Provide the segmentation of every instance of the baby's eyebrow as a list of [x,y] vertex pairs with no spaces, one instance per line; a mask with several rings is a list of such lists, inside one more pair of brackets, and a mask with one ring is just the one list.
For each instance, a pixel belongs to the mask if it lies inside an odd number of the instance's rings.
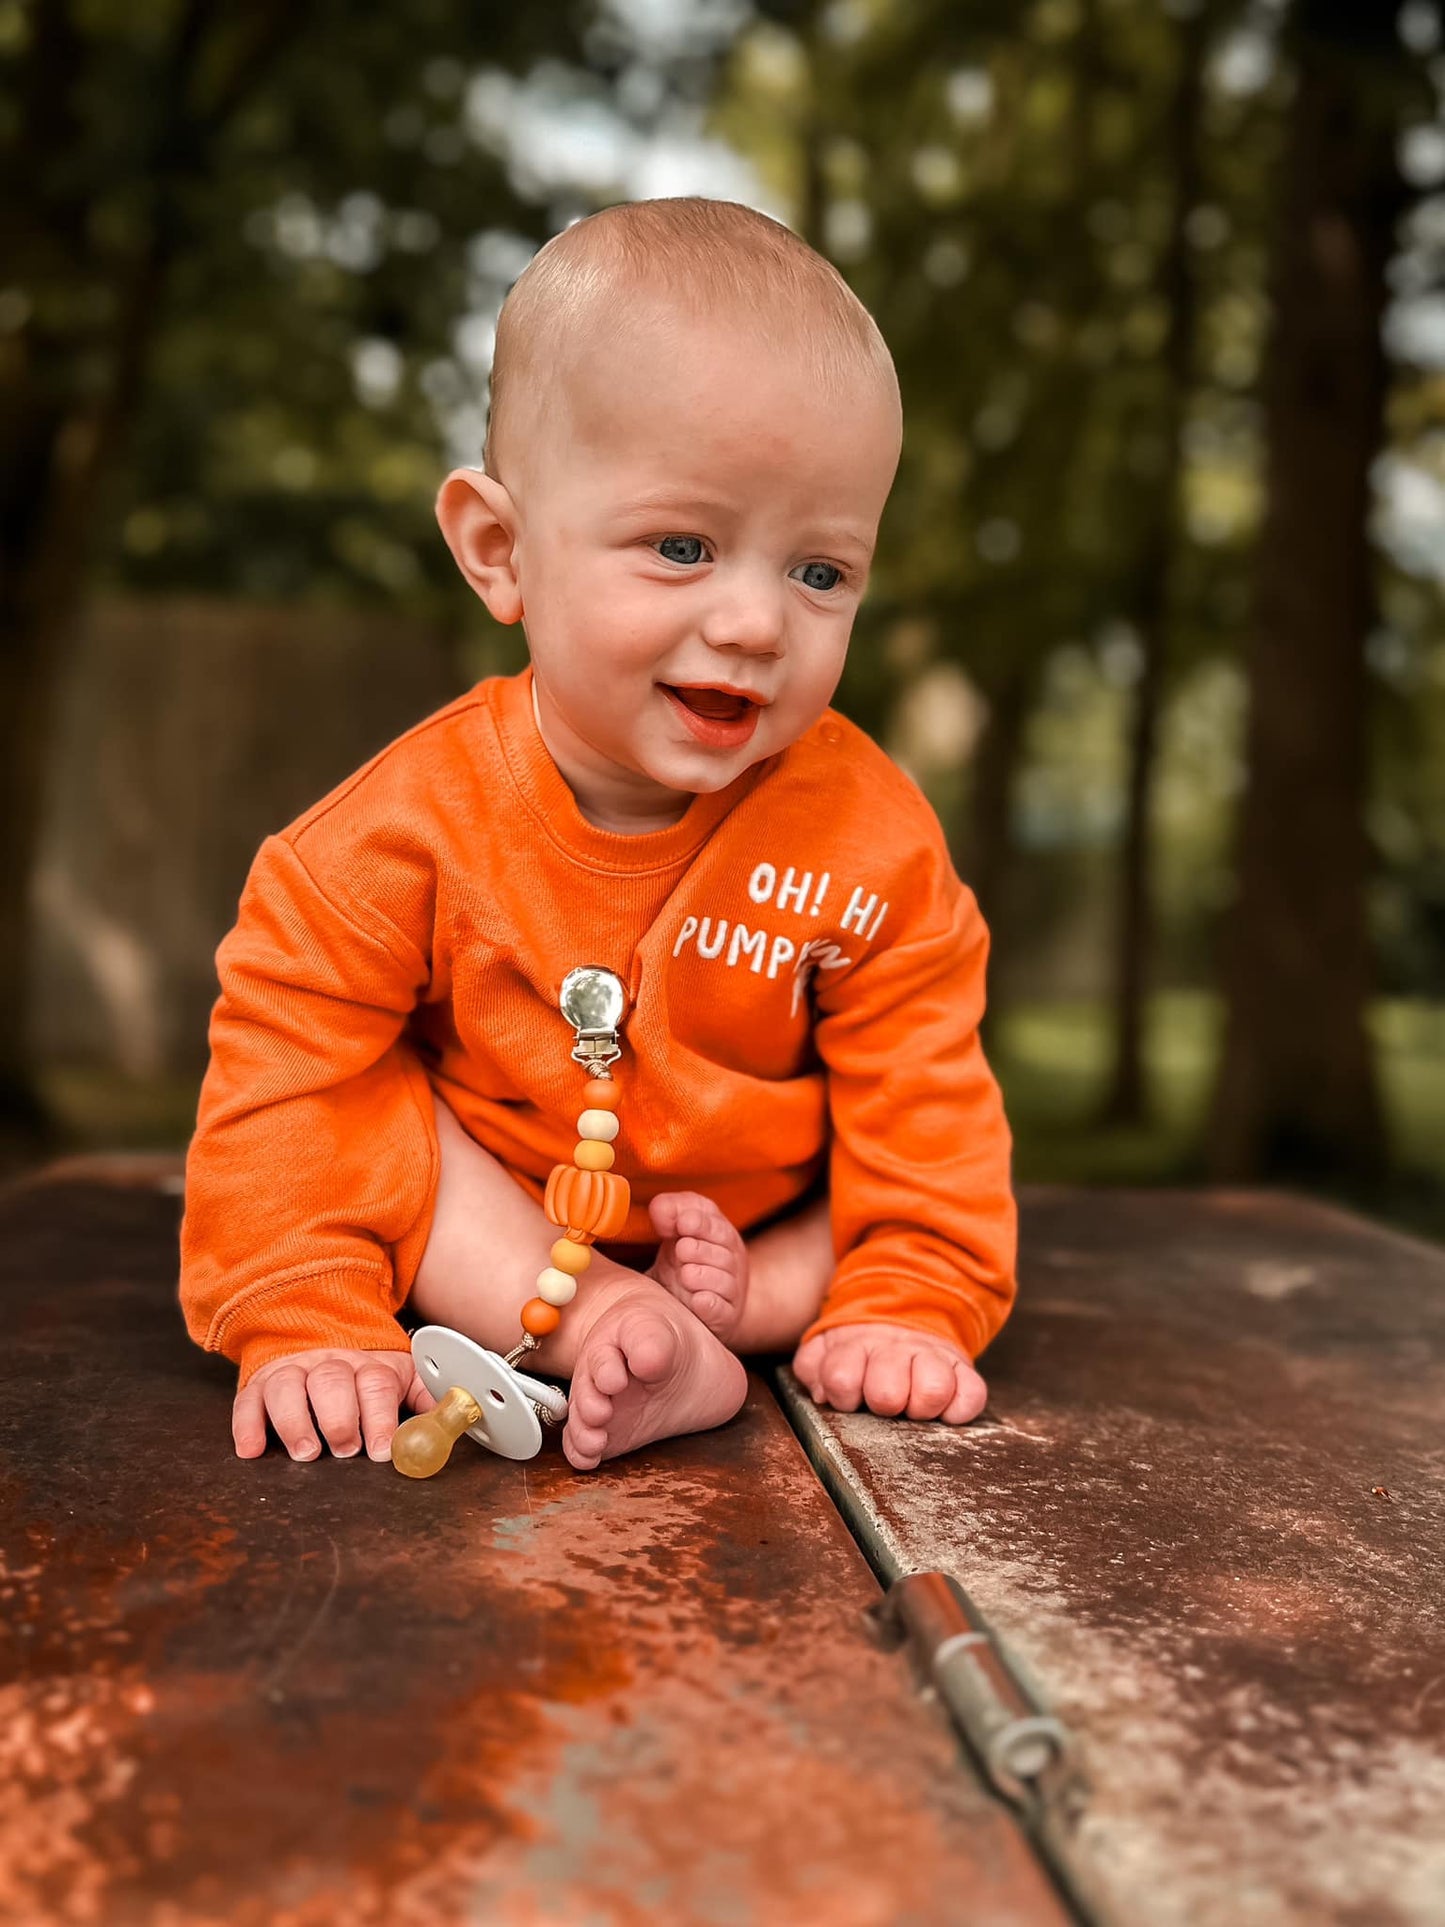
[[713,513],[730,511],[733,505],[720,496],[693,495],[667,490],[659,490],[623,500],[618,506],[617,513],[624,516],[639,514],[665,512],[674,514]]
[[804,532],[803,540],[807,545],[849,551],[866,559],[871,557],[874,546],[872,542],[849,528],[836,525],[815,526]]

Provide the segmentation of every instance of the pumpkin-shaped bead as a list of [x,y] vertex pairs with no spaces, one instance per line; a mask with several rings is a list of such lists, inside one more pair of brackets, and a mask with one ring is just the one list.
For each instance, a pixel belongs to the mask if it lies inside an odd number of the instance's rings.
[[621,1094],[620,1087],[615,1079],[588,1079],[584,1087],[583,1100],[586,1107],[615,1112],[619,1109]]
[[560,1307],[567,1305],[576,1295],[578,1287],[576,1278],[568,1273],[551,1266],[542,1268],[536,1282],[537,1296],[553,1306]]
[[582,1112],[577,1121],[578,1134],[580,1138],[611,1143],[619,1135],[620,1123],[616,1114],[605,1110],[589,1108]]
[[573,1165],[558,1163],[549,1176],[544,1199],[544,1213],[551,1223],[567,1228],[573,1237],[580,1231],[602,1241],[617,1238],[626,1222],[630,1201],[630,1188],[626,1179],[611,1172],[580,1169]]
[[591,1262],[591,1252],[587,1245],[574,1241],[569,1237],[557,1240],[552,1246],[549,1254],[552,1266],[565,1273],[575,1276],[581,1274]]
[[555,1331],[561,1322],[561,1310],[539,1297],[530,1300],[524,1305],[521,1315],[522,1330],[540,1340]]

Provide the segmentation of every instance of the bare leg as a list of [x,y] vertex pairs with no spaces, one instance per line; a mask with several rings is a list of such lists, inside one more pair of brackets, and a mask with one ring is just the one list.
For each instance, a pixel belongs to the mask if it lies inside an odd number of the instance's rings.
[[817,1315],[836,1266],[831,1230],[828,1200],[825,1196],[746,1240],[751,1271],[743,1316],[730,1341],[734,1350],[745,1353],[791,1350]]
[[[574,1379],[564,1450],[580,1470],[659,1438],[716,1426],[737,1412],[746,1392],[746,1376],[737,1360],[692,1313],[651,1280],[595,1251],[561,1327],[527,1361],[538,1369]],[[434,1101],[442,1167],[431,1232],[410,1299],[420,1316],[464,1332],[492,1350],[506,1352],[518,1341],[518,1315],[559,1233],[501,1165],[470,1137],[439,1098]]]
[[[411,1292],[410,1305],[423,1319],[462,1331],[490,1349],[504,1354],[518,1343],[520,1307],[535,1294],[536,1275],[548,1263],[550,1246],[561,1234],[500,1163],[470,1137],[441,1098],[435,1098],[435,1117],[441,1153],[441,1171],[431,1231]],[[607,1287],[638,1283],[638,1274],[597,1252],[579,1280],[579,1291],[560,1327],[529,1359],[538,1369],[568,1378],[572,1373],[580,1328],[587,1322],[586,1313]]]

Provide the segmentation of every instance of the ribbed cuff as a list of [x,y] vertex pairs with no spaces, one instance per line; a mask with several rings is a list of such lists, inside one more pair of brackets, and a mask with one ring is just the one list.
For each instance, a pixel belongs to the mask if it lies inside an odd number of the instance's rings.
[[270,1280],[246,1290],[216,1316],[206,1337],[205,1349],[231,1358],[240,1365],[240,1385],[244,1385],[259,1368],[277,1358],[322,1347],[371,1351],[407,1351],[407,1336],[381,1299],[391,1288],[387,1274],[379,1269],[360,1268],[344,1270],[326,1269]]
[[827,1330],[852,1324],[887,1323],[927,1333],[958,1347],[974,1362],[1005,1323],[1010,1306],[992,1293],[945,1292],[889,1272],[841,1277],[828,1292],[818,1318],[806,1329],[800,1344]]

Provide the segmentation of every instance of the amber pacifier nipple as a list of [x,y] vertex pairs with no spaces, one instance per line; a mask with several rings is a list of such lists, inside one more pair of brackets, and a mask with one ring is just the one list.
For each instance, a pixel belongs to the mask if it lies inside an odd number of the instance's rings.
[[482,1419],[481,1406],[464,1388],[453,1386],[433,1410],[413,1417],[399,1426],[392,1439],[391,1452],[392,1462],[400,1472],[411,1478],[429,1478],[447,1463],[453,1446],[462,1433]]

